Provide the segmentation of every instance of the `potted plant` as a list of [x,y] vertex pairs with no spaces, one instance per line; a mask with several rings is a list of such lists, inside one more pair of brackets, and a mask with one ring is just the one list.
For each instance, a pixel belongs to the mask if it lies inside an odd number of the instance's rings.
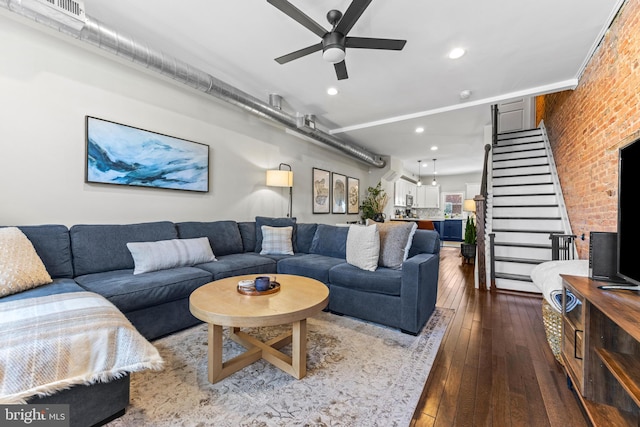
[[388,196],[385,191],[381,186],[381,182],[379,182],[376,187],[369,187],[365,197],[361,206],[362,211],[362,215],[361,217],[363,221],[370,219],[377,222],[384,222],[385,216],[383,212],[388,200]]
[[461,245],[461,254],[464,258],[464,261],[467,262],[475,258],[476,250],[476,246],[477,236],[476,225],[471,215],[467,219],[465,230],[465,234],[463,243]]

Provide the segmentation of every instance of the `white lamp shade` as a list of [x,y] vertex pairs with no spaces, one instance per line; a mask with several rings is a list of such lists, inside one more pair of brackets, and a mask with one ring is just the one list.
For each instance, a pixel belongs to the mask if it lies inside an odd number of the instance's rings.
[[344,50],[337,47],[331,47],[323,50],[323,59],[328,62],[333,63],[338,63],[344,60],[346,53]]
[[465,199],[463,203],[463,210],[467,212],[475,212],[476,210],[476,205],[474,200],[472,199]]
[[285,170],[266,170],[266,186],[285,187],[293,187],[293,172]]

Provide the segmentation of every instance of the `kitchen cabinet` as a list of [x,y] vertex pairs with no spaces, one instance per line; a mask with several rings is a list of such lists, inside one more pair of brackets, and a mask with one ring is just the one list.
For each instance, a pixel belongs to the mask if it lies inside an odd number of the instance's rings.
[[394,193],[394,206],[403,207],[406,205],[406,187],[407,181],[400,179],[395,182]]
[[444,223],[441,234],[441,239],[448,241],[462,241],[462,219],[446,219]]
[[442,234],[444,226],[444,221],[432,221],[435,229],[438,233],[440,236],[441,241],[442,239]]
[[423,208],[439,208],[440,192],[440,187],[438,186],[423,185],[423,186],[417,188],[416,207]]
[[416,201],[416,193],[417,185],[404,179],[400,179],[396,181],[394,189],[394,206],[401,207],[406,207],[406,196],[410,195],[414,197],[414,205]]

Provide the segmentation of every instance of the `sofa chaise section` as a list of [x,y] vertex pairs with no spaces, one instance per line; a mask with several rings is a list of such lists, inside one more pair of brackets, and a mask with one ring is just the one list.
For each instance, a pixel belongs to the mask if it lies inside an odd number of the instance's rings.
[[[75,427],[83,427],[100,423],[117,417],[123,414],[129,402],[129,387],[130,379],[129,375],[125,375],[119,379],[105,383],[98,383],[90,385],[77,385],[48,396],[35,396],[29,399],[27,403],[40,404],[51,404],[64,403],[70,405],[70,426]],[[85,291],[73,279],[73,272],[72,255],[68,228],[63,225],[37,225],[17,227],[28,237],[54,282],[0,298],[0,304],[7,302],[58,294]]]

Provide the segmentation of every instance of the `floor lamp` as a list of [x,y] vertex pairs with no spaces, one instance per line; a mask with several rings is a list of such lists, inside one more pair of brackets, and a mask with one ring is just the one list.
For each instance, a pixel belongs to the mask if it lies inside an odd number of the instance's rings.
[[[291,218],[292,216],[292,197],[293,177],[293,173],[290,165],[282,163],[281,162],[277,170],[266,170],[266,186],[283,187],[289,187],[289,201],[288,212],[287,216]],[[283,170],[282,167],[288,167],[290,170]]]

